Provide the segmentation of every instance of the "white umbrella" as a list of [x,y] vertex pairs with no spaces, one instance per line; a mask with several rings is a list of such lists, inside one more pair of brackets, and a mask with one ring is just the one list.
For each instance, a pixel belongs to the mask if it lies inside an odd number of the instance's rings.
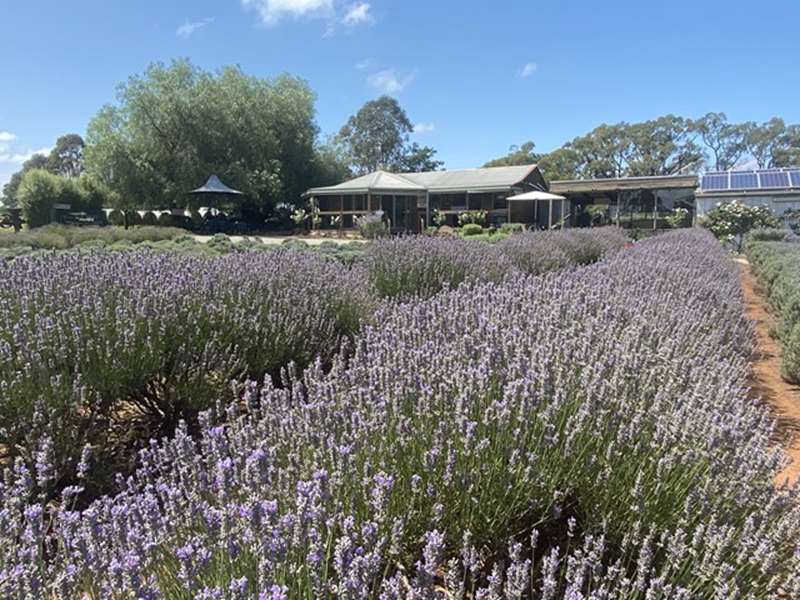
[[508,197],[507,200],[544,200],[546,201],[565,200],[565,197],[555,194],[536,190]]

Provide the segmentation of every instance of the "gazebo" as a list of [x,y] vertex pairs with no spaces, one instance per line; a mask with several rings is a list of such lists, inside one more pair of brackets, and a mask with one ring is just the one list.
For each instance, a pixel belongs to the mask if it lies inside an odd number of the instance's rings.
[[222,182],[217,175],[211,175],[203,186],[193,190],[189,194],[193,196],[216,198],[230,198],[244,196],[243,192],[231,188]]
[[535,190],[508,197],[509,207],[511,202],[534,202],[534,213],[537,217],[536,221],[541,224],[544,219],[538,219],[539,212],[538,208],[540,202],[547,206],[546,220],[547,228],[553,228],[554,202],[559,202],[560,204],[558,212],[560,220],[565,215],[565,197],[555,194],[538,190]]

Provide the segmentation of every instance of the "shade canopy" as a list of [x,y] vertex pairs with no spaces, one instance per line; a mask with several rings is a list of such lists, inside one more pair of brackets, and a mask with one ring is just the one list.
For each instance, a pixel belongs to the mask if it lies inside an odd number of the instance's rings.
[[508,197],[507,200],[543,200],[547,201],[551,200],[555,201],[558,200],[563,200],[567,199],[563,196],[542,191],[536,190]]
[[192,194],[219,194],[242,195],[244,194],[237,190],[231,188],[226,185],[215,175],[211,175],[203,186],[189,192]]

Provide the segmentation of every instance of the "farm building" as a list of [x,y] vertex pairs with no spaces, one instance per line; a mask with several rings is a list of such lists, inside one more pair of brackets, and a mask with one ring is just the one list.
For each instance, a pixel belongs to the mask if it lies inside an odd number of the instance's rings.
[[633,177],[553,181],[550,185],[550,191],[567,198],[572,218],[568,224],[575,226],[587,226],[591,217],[601,215],[604,222],[615,223],[625,227],[648,228],[653,229],[665,227],[664,218],[678,208],[685,209],[687,224],[691,222],[694,211],[695,190],[697,186],[698,179],[696,175],[674,175],[668,176]]
[[536,165],[513,166],[413,173],[392,173],[378,171],[332,186],[309,189],[304,195],[319,212],[319,228],[326,229],[338,228],[347,229],[352,228],[356,217],[381,210],[394,231],[420,231],[425,226],[432,225],[437,210],[449,225],[456,226],[459,213],[474,210],[485,210],[490,223],[521,222],[546,226],[560,220],[566,206],[561,200],[507,200],[513,196],[533,191],[547,192],[549,186]]
[[787,210],[800,212],[800,168],[713,172],[700,175],[681,175],[547,181],[536,165],[525,165],[414,173],[392,173],[378,171],[332,186],[309,189],[304,195],[319,212],[319,229],[351,229],[357,216],[381,211],[394,231],[419,231],[434,224],[434,216],[439,214],[449,226],[457,225],[459,214],[474,210],[486,210],[488,222],[495,225],[507,222],[524,223],[537,228],[548,228],[563,221],[564,226],[588,226],[592,220],[634,228],[658,229],[667,227],[665,219],[677,209],[686,210],[686,226],[720,202],[736,200],[752,205],[768,205],[776,216],[783,217]]
[[696,195],[697,216],[705,214],[720,202],[738,201],[751,206],[768,206],[775,216],[781,217],[800,210],[800,168],[770,169],[739,171],[710,172],[703,174],[700,180],[700,187]]

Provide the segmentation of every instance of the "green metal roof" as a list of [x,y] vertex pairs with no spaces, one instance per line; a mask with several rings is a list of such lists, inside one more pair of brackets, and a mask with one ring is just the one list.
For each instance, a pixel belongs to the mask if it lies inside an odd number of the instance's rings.
[[433,171],[417,173],[390,173],[383,171],[377,171],[336,185],[309,189],[304,196],[340,194],[352,194],[374,192],[432,192],[507,189],[521,182],[535,169],[536,165],[465,169],[445,171]]

